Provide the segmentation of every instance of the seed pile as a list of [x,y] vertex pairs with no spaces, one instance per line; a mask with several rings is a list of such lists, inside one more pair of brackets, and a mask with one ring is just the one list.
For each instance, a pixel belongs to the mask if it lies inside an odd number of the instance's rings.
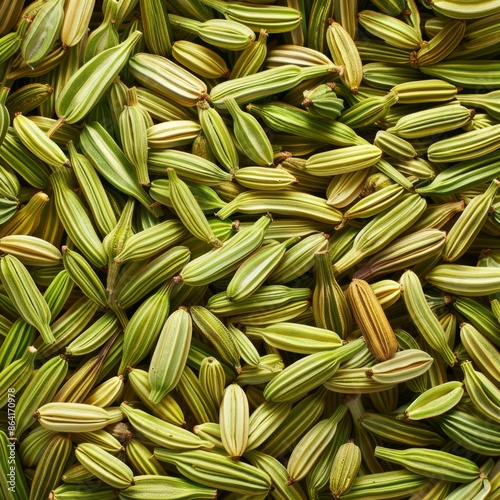
[[87,499],[234,499],[451,500],[500,498],[500,227],[500,0],[325,0],[239,3],[219,0],[11,0],[0,5],[0,463],[1,498],[40,500]]

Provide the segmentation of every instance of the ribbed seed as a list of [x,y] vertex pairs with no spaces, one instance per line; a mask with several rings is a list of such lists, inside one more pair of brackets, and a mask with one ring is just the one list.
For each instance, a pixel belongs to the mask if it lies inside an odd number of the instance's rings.
[[35,376],[27,386],[24,392],[17,403],[16,412],[16,431],[20,436],[32,423],[32,415],[38,407],[52,400],[59,386],[62,382],[68,370],[68,361],[62,356],[56,356],[44,364],[37,372]]
[[264,391],[264,396],[267,400],[275,402],[283,402],[296,399],[313,389],[321,385],[335,374],[339,367],[341,362],[355,355],[363,347],[364,343],[362,339],[358,339],[347,344],[332,351],[320,352],[306,356],[288,366],[268,383]]
[[107,305],[107,295],[104,286],[97,275],[87,261],[80,255],[76,252],[70,250],[65,246],[63,246],[63,264],[70,277],[85,295],[96,302],[100,307],[105,308]]
[[112,412],[99,407],[95,407],[91,405],[76,403],[56,402],[58,403],[48,403],[39,408],[33,416],[44,428],[60,432],[88,432],[104,428],[108,425],[121,420],[122,416],[121,412]]
[[483,374],[473,368],[471,361],[464,361],[461,366],[464,373],[464,382],[467,392],[476,408],[480,410],[481,414],[485,415],[495,422],[499,423],[498,410],[500,403],[500,392],[496,386]]
[[214,488],[218,488],[237,493],[253,495],[268,492],[271,486],[270,478],[266,473],[252,466],[242,462],[236,462],[226,457],[200,450],[185,452],[181,454],[155,447],[155,455],[159,460],[174,464],[181,474],[195,482]]
[[[192,482],[177,477],[155,474],[143,474],[145,475],[134,476],[134,484],[126,489],[120,491],[120,496],[125,500],[131,500],[140,498],[154,500],[159,500],[166,497],[176,498],[188,495],[198,499],[205,499],[210,500],[217,494],[217,490],[200,486]],[[148,460],[154,460],[153,456]]]
[[220,407],[223,397],[224,390],[226,383],[226,377],[221,363],[215,357],[205,357],[200,366],[199,381],[205,392],[216,407]]
[[358,50],[350,34],[346,31],[342,25],[336,22],[331,22],[326,35],[328,46],[335,64],[344,68],[341,77],[348,88],[356,95],[363,76],[362,65]]
[[155,259],[151,260],[144,266],[133,276],[128,279],[126,284],[118,292],[116,298],[116,304],[120,307],[124,309],[135,303],[149,293],[149,291],[164,283],[173,276],[189,261],[190,253],[187,247],[179,246],[170,249]]
[[329,486],[334,498],[339,498],[350,490],[359,470],[361,463],[361,450],[351,441],[340,447],[333,461],[330,477]]
[[179,426],[185,426],[185,421],[183,413],[179,405],[171,395],[167,394],[162,400],[155,404],[150,401],[149,396],[151,389],[148,372],[135,368],[128,367],[128,378],[132,389],[146,407],[156,416],[169,423]]
[[198,449],[210,450],[214,445],[201,439],[192,433],[186,430],[164,421],[141,410],[133,408],[124,402],[120,407],[136,431],[152,442],[156,444],[177,452]]
[[352,330],[352,319],[351,312],[342,290],[335,279],[328,252],[315,252],[316,285],[313,293],[312,308],[316,326],[327,330],[331,330],[344,339],[348,337]]
[[[360,261],[364,257],[375,253],[410,227],[416,221],[426,208],[426,202],[424,199],[412,194],[405,194],[397,206],[388,208],[387,210],[377,215],[360,230],[354,239],[353,246],[340,260],[334,263],[334,272],[341,273],[351,266]],[[399,215],[397,222],[391,217],[397,212]]]
[[[12,118],[19,113],[26,114],[39,106],[53,94],[54,88],[48,84],[34,83],[22,87],[8,96],[5,104]],[[5,128],[5,133],[7,132],[7,128]],[[3,140],[2,134],[0,136]]]
[[128,366],[135,367],[150,351],[154,345],[168,316],[170,301],[171,285],[168,284],[161,287],[157,291],[142,302],[130,319],[124,331],[124,341],[122,359],[118,371],[119,374],[125,374]]
[[179,391],[183,399],[193,415],[196,423],[215,422],[218,420],[218,415],[217,408],[213,401],[205,397],[201,383],[195,373],[187,366],[186,366],[180,379],[178,386]]
[[238,267],[240,263],[250,254],[261,246],[266,231],[271,221],[270,217],[266,216],[261,216],[248,230],[241,230],[225,242],[222,246],[194,259],[186,265],[181,271],[180,276],[185,284],[192,286],[198,286],[210,283],[225,276]]
[[[255,41],[255,34],[250,28],[239,22],[227,19],[209,19],[203,22],[196,21],[172,14],[169,14],[170,23],[172,27],[177,27],[190,33],[193,33],[210,45],[226,50],[235,51],[243,50]],[[257,32],[261,28],[257,28]]]
[[129,160],[134,164],[137,177],[140,184],[146,186],[150,184],[147,164],[148,148],[148,127],[152,125],[152,120],[145,110],[139,105],[136,87],[127,90],[127,103],[119,116],[118,122],[123,149]]
[[129,64],[132,75],[143,85],[149,89],[174,102],[183,106],[195,106],[197,101],[205,96],[207,92],[206,84],[194,75],[181,67],[162,56],[140,52],[134,55],[130,60]]
[[119,43],[119,37],[115,27],[115,19],[119,3],[115,0],[111,0],[106,3],[104,10],[104,18],[102,22],[89,36],[85,47],[84,58],[84,64],[96,55],[105,50],[117,46]]
[[448,411],[460,401],[464,392],[463,384],[457,381],[452,381],[430,389],[423,393],[407,407],[404,413],[405,418],[413,420],[417,420],[434,417]]
[[45,343],[52,344],[55,340],[54,335],[49,324],[51,317],[51,312],[46,302],[25,266],[15,257],[9,255],[5,255],[0,261],[0,276],[3,284],[19,315],[28,323],[34,326],[40,333]]
[[70,156],[71,165],[87,202],[96,224],[102,235],[108,234],[115,227],[117,220],[102,184],[95,169],[85,156],[77,153],[74,143],[71,140],[67,145]]
[[33,152],[40,159],[51,166],[53,171],[69,165],[69,160],[59,146],[43,132],[36,124],[36,123],[19,113],[13,120],[13,125],[17,135],[23,144]]
[[172,35],[167,10],[162,2],[157,0],[139,0],[142,24],[144,32],[144,40],[147,47],[151,53],[166,57],[171,56],[172,46]]
[[140,32],[136,31],[129,36],[129,38],[116,47],[109,48],[98,54],[81,67],[69,80],[56,101],[56,112],[59,117],[60,122],[74,123],[85,117],[111,84],[126,63],[133,48],[142,35]]
[[407,495],[413,493],[419,494],[420,490],[427,484],[428,479],[419,474],[402,469],[388,472],[372,473],[356,478],[349,492],[343,495],[345,500],[358,500],[370,498],[386,498],[389,494],[400,495]]
[[498,348],[475,328],[471,325],[463,322],[460,326],[460,338],[467,352],[483,374],[494,383],[500,382],[500,370],[498,369],[499,355]]
[[175,169],[167,169],[170,182],[170,193],[173,206],[180,219],[186,228],[197,238],[217,246],[223,245],[215,236],[206,218],[193,195],[184,181],[178,178]]
[[340,404],[329,418],[320,421],[313,426],[301,439],[296,445],[293,450],[287,465],[287,469],[289,476],[288,480],[286,484],[292,484],[304,478],[319,458],[335,435],[338,424],[347,412],[347,407]]
[[70,47],[76,45],[84,36],[91,18],[94,5],[94,0],[86,0],[82,1],[76,0],[70,0],[65,5],[65,13],[61,30],[61,41],[66,45]]
[[[131,439],[126,442],[125,450],[127,462],[135,473],[147,475],[157,476],[166,474],[162,466],[154,457],[149,449],[143,444],[136,439]],[[134,485],[137,485],[137,476],[134,476]]]
[[48,497],[52,489],[58,485],[63,471],[70,456],[72,448],[71,440],[67,437],[58,433],[52,437],[44,451],[36,468],[34,477],[31,484],[29,500],[41,500]]
[[295,352],[303,354],[312,354],[316,352],[334,349],[342,345],[342,341],[339,335],[329,330],[315,327],[314,326],[283,322],[270,325],[263,328],[259,327],[246,327],[246,335],[250,337],[263,338],[266,343],[279,349],[283,349],[290,352]]
[[245,299],[252,295],[268,277],[277,266],[283,257],[291,241],[288,240],[280,244],[270,244],[262,247],[245,260],[240,266],[227,286],[226,294],[228,299],[232,301],[240,301]]
[[245,451],[247,446],[249,431],[249,404],[245,393],[239,385],[232,383],[225,389],[220,408],[220,415],[219,419],[221,432],[221,439],[225,449],[233,460],[238,461]]
[[393,357],[396,353],[398,346],[396,337],[390,324],[375,294],[370,286],[363,280],[355,279],[350,283],[347,293],[347,297],[348,303],[355,320],[363,335],[369,349],[377,360],[384,361]]
[[64,14],[63,3],[61,0],[51,0],[46,2],[37,14],[26,33],[21,45],[21,53],[24,60],[29,66],[36,66],[52,49],[58,37],[63,21]]
[[0,374],[2,375],[1,380],[2,380],[0,388],[0,407],[4,408],[11,399],[12,388],[17,388],[22,389],[28,382],[33,371],[35,358],[37,351],[34,346],[29,346],[27,349],[23,350],[19,358],[13,361],[4,368]]
[[479,416],[456,410],[452,410],[440,416],[438,420],[441,429],[446,435],[465,448],[474,452],[489,456],[498,454],[499,438],[498,428],[496,424]]
[[175,60],[186,67],[191,71],[205,78],[216,78],[227,77],[230,72],[224,59],[214,51],[204,46],[185,40],[178,40],[172,44],[172,55]]
[[206,100],[202,100],[197,103],[199,120],[200,124],[209,144],[211,150],[222,166],[232,174],[239,168],[239,161],[236,147],[227,127],[218,111],[214,108],[210,106]]
[[404,450],[397,450],[385,448],[378,446],[375,450],[375,455],[382,459],[402,465],[413,472],[422,473],[427,476],[457,482],[468,482],[472,481],[478,477],[480,473],[479,469],[475,463],[468,459],[437,450],[411,448]]
[[355,273],[353,277],[357,279],[371,280],[372,278],[398,270],[408,268],[434,255],[439,255],[442,251],[446,241],[444,232],[437,229],[423,229],[402,237],[396,240],[381,251],[376,253],[364,266]]
[[453,264],[442,264],[434,267],[426,276],[426,280],[434,286],[440,289],[454,294],[466,296],[477,296],[486,295],[497,292],[500,281],[500,269],[496,268],[477,267],[465,265]]
[[212,344],[223,359],[233,365],[238,374],[241,371],[240,356],[235,344],[226,326],[212,313],[204,307],[200,306],[191,306],[189,311],[195,325],[199,330]]
[[156,216],[161,214],[161,211],[156,211],[150,207],[153,201],[144,191],[137,178],[133,166],[104,127],[99,122],[93,122],[86,124],[80,136],[82,149],[85,155],[101,175],[120,191],[136,199]]
[[105,265],[107,260],[102,243],[93,226],[85,206],[75,192],[70,187],[68,175],[63,171],[54,172],[50,177],[57,213],[65,229],[72,240],[78,247],[91,264],[97,267],[101,267]]
[[265,166],[269,166],[273,165],[273,153],[271,144],[267,136],[255,117],[248,113],[243,112],[239,107],[235,99],[228,96],[225,100],[226,105],[233,119],[233,128],[236,140],[243,151],[248,157],[258,165]]
[[258,72],[266,58],[267,52],[267,38],[268,36],[266,31],[261,29],[257,40],[253,42],[239,54],[238,58],[232,68],[230,74],[230,78],[233,79],[240,78]]
[[396,419],[394,415],[386,415],[375,413],[370,411],[363,414],[359,422],[361,426],[375,436],[390,442],[399,443],[411,446],[442,446],[445,439],[435,432],[429,427],[424,426],[423,424],[411,423]]
[[97,477],[107,484],[115,488],[123,489],[133,484],[133,472],[125,463],[120,460],[93,443],[82,443],[77,446],[75,453],[77,460],[88,470]]
[[188,353],[191,341],[192,326],[191,323],[191,317],[185,309],[180,308],[169,316],[161,332],[151,359],[151,363],[149,369],[149,379],[152,389],[149,399],[154,403],[158,402],[177,385],[187,360]]
[[470,245],[482,228],[485,223],[500,182],[495,179],[484,193],[473,198],[448,233],[446,242],[443,253],[444,260],[450,262],[455,261],[465,253]]

